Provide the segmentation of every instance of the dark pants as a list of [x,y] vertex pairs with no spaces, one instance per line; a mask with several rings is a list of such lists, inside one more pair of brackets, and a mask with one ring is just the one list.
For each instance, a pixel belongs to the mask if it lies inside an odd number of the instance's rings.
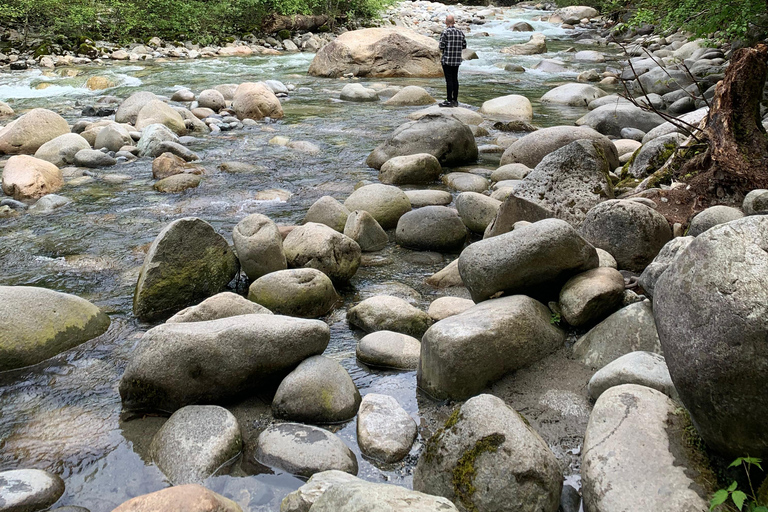
[[444,73],[446,82],[447,94],[447,101],[457,101],[459,88],[458,77],[459,66],[451,66],[443,64],[442,66]]

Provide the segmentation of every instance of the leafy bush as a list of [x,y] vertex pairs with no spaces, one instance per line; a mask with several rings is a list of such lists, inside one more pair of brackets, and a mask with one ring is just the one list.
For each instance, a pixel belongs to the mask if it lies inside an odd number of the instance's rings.
[[761,459],[749,457],[739,457],[729,465],[729,468],[743,467],[748,485],[747,493],[741,490],[737,481],[733,481],[729,487],[715,492],[710,501],[710,511],[718,509],[732,502],[735,507],[740,511],[744,510],[747,512],[768,512],[768,479],[764,480],[762,485],[755,491],[750,472],[753,468],[757,468],[762,472]]

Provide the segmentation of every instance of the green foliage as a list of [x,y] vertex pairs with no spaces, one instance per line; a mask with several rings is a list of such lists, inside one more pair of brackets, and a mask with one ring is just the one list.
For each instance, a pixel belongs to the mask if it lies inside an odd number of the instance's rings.
[[[728,488],[718,490],[713,495],[710,501],[710,511],[717,509],[719,510],[728,503],[729,498],[737,510],[749,512],[768,512],[768,478],[766,478],[755,493],[750,473],[750,470],[755,467],[762,471],[761,463],[761,459],[750,457],[739,457],[730,464],[728,468],[739,467],[743,467],[748,484],[750,494],[748,494],[738,488],[738,481],[733,481]],[[746,503],[746,510],[744,507]]]
[[550,316],[550,324],[559,326],[561,321],[561,317],[560,313],[556,312],[552,312]]

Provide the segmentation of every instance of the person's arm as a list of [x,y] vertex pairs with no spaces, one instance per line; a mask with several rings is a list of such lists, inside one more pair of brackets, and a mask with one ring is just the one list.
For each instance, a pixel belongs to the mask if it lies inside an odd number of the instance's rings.
[[445,50],[446,43],[445,40],[445,31],[442,32],[439,42],[439,48],[443,53]]
[[466,49],[467,47],[467,45],[465,37],[463,33],[461,38],[462,42],[462,49]]

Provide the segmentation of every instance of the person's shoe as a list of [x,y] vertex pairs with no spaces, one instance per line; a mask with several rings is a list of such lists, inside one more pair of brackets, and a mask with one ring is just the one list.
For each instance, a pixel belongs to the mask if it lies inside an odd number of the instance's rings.
[[450,106],[453,107],[459,107],[459,102],[457,101],[452,101]]
[[446,100],[438,104],[439,107],[451,107],[453,106],[452,102]]

